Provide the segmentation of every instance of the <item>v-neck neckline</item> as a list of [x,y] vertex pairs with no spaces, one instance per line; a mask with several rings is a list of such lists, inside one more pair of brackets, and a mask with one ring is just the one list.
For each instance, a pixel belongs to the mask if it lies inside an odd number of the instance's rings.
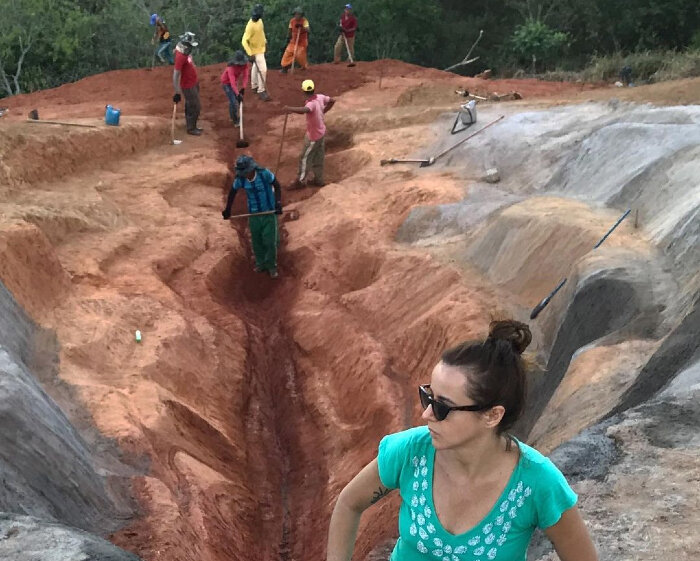
[[472,527],[463,533],[455,534],[445,529],[439,518],[434,501],[434,483],[435,467],[436,449],[430,444],[430,486],[428,495],[429,505],[432,510],[438,527],[446,535],[454,539],[463,539],[483,527],[493,515],[495,510],[499,507],[508,495],[519,475],[523,459],[523,452],[519,440],[513,437],[514,442],[517,444],[519,456],[518,461],[513,470],[501,493],[493,505],[486,514]]

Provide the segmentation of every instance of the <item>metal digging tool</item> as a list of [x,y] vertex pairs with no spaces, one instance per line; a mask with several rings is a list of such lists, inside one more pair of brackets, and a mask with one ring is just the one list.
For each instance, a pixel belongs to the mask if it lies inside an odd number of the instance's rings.
[[[231,219],[238,218],[245,218],[255,216],[260,216],[274,214],[277,212],[275,211],[264,211],[266,212],[254,213],[249,213],[234,215],[230,217]],[[282,213],[285,217],[286,221],[293,221],[299,219],[299,212],[295,209],[289,209],[291,210],[284,211],[283,209]]]
[[279,175],[278,174],[281,161],[286,131],[288,121],[289,113],[285,113],[285,117],[281,136],[280,145],[275,171],[275,176]]
[[347,38],[344,33],[340,32],[342,33],[348,56],[350,63],[346,66],[350,67],[354,67],[356,64],[350,52],[349,45],[347,39]]
[[293,74],[294,72],[295,65],[297,53],[298,44],[301,31],[301,29],[298,29],[297,35],[295,39],[295,43],[293,53],[293,58],[290,70],[290,74]]
[[171,121],[171,145],[180,145],[183,141],[175,138],[175,123],[177,107],[176,103],[173,104],[173,109]]
[[38,124],[60,125],[65,126],[70,126],[88,128],[99,128],[95,125],[76,123],[64,122],[60,121],[44,120],[39,120],[38,110],[33,108],[28,114],[27,122]]
[[[549,303],[552,299],[566,283],[568,279],[564,277],[554,290],[534,307],[530,315],[531,320],[535,319]],[[595,245],[592,250],[594,250],[601,246],[614,231],[631,212],[631,209],[628,209]]]
[[506,117],[502,114],[501,116],[480,129],[474,133],[466,137],[449,148],[443,151],[434,157],[432,157],[426,162],[421,164],[421,167],[426,167],[432,165],[436,161],[446,155],[453,150],[467,141],[500,121]]
[[390,164],[403,163],[420,163],[422,164],[429,161],[424,159],[400,159],[393,158],[389,159],[384,159],[380,160],[380,165],[383,166]]
[[449,148],[441,152],[435,156],[427,159],[398,159],[394,158],[380,161],[380,165],[383,166],[388,164],[405,163],[420,163],[420,167],[427,167],[433,165],[438,160],[462,144],[498,122],[502,120],[505,116],[503,114],[502,116],[483,127],[474,133],[466,137]]
[[240,111],[239,120],[240,127],[239,134],[240,132],[240,137],[236,144],[236,148],[245,148],[249,146],[248,142],[244,140],[244,131],[243,108],[243,101],[241,101],[239,105],[239,113]]

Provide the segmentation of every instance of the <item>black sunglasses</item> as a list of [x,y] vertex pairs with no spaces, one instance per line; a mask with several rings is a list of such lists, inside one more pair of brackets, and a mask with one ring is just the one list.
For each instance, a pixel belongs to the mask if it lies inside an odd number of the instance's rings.
[[433,414],[438,422],[446,418],[450,411],[470,411],[474,412],[478,411],[482,411],[490,408],[490,406],[471,405],[459,406],[450,406],[434,398],[429,384],[419,385],[419,395],[421,406],[426,410],[428,406],[432,406]]

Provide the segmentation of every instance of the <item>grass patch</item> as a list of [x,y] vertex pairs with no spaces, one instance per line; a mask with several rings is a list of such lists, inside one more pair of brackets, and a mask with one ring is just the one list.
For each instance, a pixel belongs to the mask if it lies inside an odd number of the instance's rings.
[[647,51],[628,54],[617,53],[609,55],[599,56],[594,55],[587,66],[579,71],[572,71],[556,70],[534,75],[528,75],[521,70],[513,73],[513,77],[534,77],[545,80],[554,81],[581,81],[590,83],[603,82],[612,82],[620,79],[620,70],[625,66],[629,66],[632,70],[632,81],[638,84],[653,83],[676,79],[695,77],[700,76],[700,49],[693,49],[682,52],[674,51]]

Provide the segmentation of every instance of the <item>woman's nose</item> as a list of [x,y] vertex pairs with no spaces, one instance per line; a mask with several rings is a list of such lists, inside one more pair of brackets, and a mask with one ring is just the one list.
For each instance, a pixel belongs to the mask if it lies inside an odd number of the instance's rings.
[[433,421],[437,420],[434,417],[432,405],[428,405],[424,410],[421,416],[421,419],[428,421],[428,420]]

